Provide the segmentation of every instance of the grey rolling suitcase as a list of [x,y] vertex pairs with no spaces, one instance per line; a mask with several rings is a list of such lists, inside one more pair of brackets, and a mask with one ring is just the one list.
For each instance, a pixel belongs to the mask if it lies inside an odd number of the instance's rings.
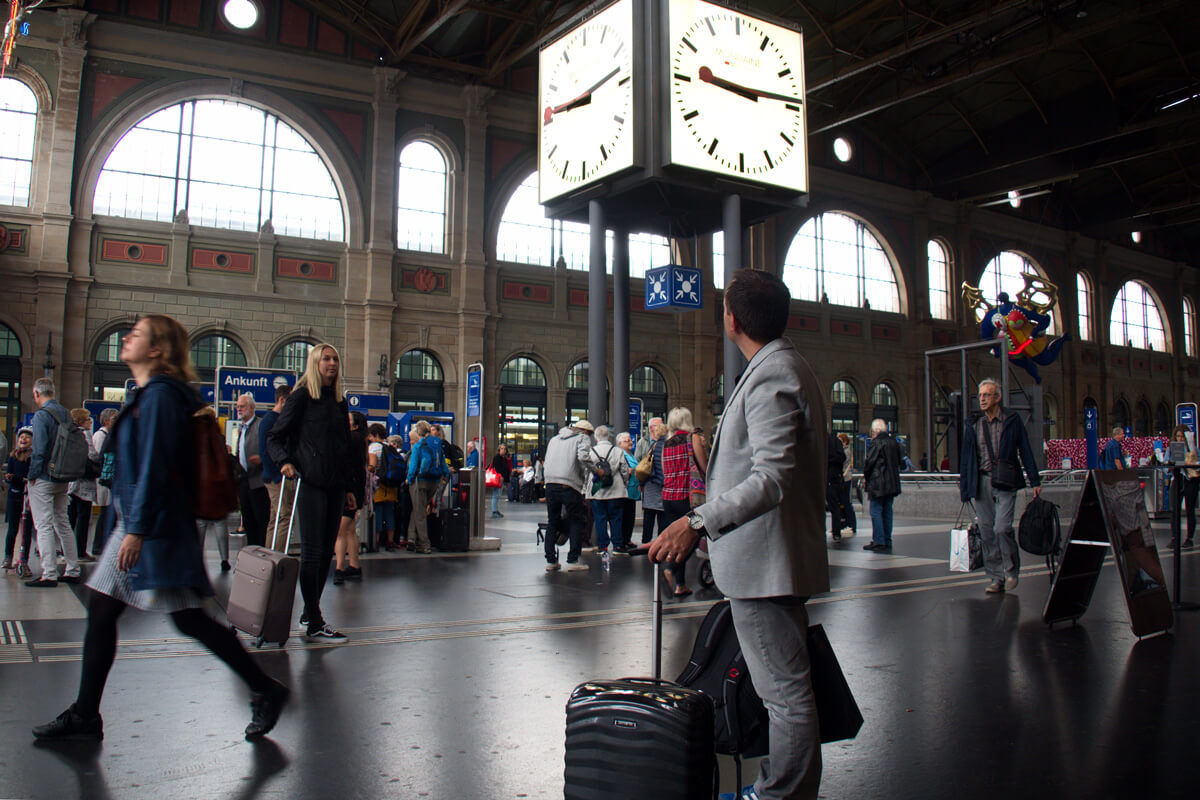
[[[256,637],[256,646],[261,647],[264,642],[273,642],[283,647],[290,635],[292,614],[299,571],[299,560],[286,554],[295,522],[296,505],[301,487],[298,479],[284,553],[258,546],[249,546],[241,549],[234,567],[232,584],[226,613],[231,625],[235,628]],[[278,510],[274,527],[277,531],[280,516]]]

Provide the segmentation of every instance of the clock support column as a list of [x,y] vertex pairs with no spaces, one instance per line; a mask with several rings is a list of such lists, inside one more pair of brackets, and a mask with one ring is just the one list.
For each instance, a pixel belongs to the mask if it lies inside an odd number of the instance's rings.
[[[742,267],[743,241],[743,230],[741,222],[741,197],[736,194],[723,195],[722,202],[725,247],[724,266],[725,287],[729,286],[736,271]],[[731,396],[739,376],[744,370],[748,363],[744,356],[735,344],[727,337],[723,337],[724,347],[724,396],[726,403]]]
[[630,323],[629,242],[629,229],[622,225],[614,227],[614,298],[613,381],[612,404],[609,415],[614,434],[613,440],[615,445],[616,433],[629,430]]
[[589,203],[590,247],[588,309],[589,359],[588,418],[594,426],[607,422],[604,410],[606,397],[605,380],[607,361],[607,294],[605,214],[600,202],[592,199]]

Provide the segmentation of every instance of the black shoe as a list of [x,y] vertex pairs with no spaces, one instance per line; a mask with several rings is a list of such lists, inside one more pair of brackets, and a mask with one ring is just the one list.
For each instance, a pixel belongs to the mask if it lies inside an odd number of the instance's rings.
[[301,627],[307,628],[309,620],[307,612],[303,612],[300,618],[299,623]]
[[346,575],[345,571],[334,569],[333,582],[335,586],[339,585],[343,585],[345,580]]
[[24,582],[26,586],[38,588],[52,588],[58,585],[58,580],[50,580],[42,578],[32,580]]
[[839,543],[843,540],[840,533],[833,533],[832,536],[832,541],[835,543]]
[[1181,546],[1181,549],[1191,549],[1194,547],[1194,543],[1193,538],[1189,537],[1190,538],[1185,539]]
[[251,696],[252,719],[245,730],[245,739],[250,740],[259,739],[271,731],[276,724],[290,695],[290,690],[283,684],[275,682],[273,686],[265,692],[254,692]]
[[229,572],[232,568],[230,562],[226,560],[221,560],[220,567],[222,572]]
[[64,575],[57,579],[60,583],[76,585],[81,583],[81,576],[77,575],[73,576],[69,575]]
[[880,553],[891,553],[893,548],[889,545],[878,545],[873,548],[873,552]]
[[344,576],[346,580],[362,580],[362,570],[358,567],[348,566],[346,570],[344,570]]
[[882,547],[882,545],[879,545],[873,542],[868,542],[870,543],[865,544],[862,549],[868,551],[873,551]]
[[70,740],[88,739],[103,740],[103,734],[102,717],[98,714],[91,718],[84,718],[75,711],[75,707],[73,703],[67,710],[63,712],[51,722],[31,729],[34,737],[38,739],[47,739]]

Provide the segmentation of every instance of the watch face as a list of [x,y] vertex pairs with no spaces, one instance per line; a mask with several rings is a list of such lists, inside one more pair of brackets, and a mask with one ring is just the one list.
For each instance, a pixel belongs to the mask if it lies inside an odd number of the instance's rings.
[[543,50],[540,59],[540,94],[539,141],[540,201],[544,203],[567,192],[575,190],[631,165],[633,160],[633,97],[632,4],[627,0],[610,7]]
[[802,191],[807,190],[807,170],[802,39],[800,33],[698,0],[672,0],[670,6],[670,163]]

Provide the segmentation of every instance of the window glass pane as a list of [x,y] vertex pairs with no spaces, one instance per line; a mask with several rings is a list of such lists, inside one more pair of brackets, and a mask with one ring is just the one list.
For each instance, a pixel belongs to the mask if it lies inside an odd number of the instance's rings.
[[1195,316],[1194,307],[1190,299],[1185,297],[1183,301],[1183,330],[1185,350],[1185,355],[1188,357],[1195,357]]
[[29,202],[37,118],[37,100],[31,89],[21,81],[6,78],[0,81],[0,142],[5,143],[0,150],[0,205],[27,206]]
[[928,275],[930,311],[932,317],[939,319],[948,319],[952,317],[951,312],[949,282],[949,260],[946,248],[940,243],[934,240],[929,240],[927,247]]
[[899,292],[894,269],[880,242],[862,222],[843,214],[828,213],[809,219],[796,235],[785,258],[783,277],[794,299],[817,301],[827,298],[830,303],[861,308],[867,301],[871,309],[900,312]]
[[589,369],[587,360],[573,366],[569,371],[567,375],[567,390],[582,390],[588,388],[588,375]]
[[1110,344],[1166,352],[1165,332],[1161,311],[1156,300],[1150,293],[1145,285],[1138,281],[1131,281],[1124,284],[1118,293],[1112,308],[1110,327]]
[[873,404],[877,406],[896,406],[897,404],[895,392],[887,383],[881,383],[876,385],[873,391]]
[[652,366],[644,365],[634,370],[630,377],[629,391],[636,393],[666,394],[667,390],[666,382],[661,373]]
[[445,223],[447,184],[447,168],[445,160],[439,151],[427,142],[416,141],[408,145],[401,151],[398,184],[397,244],[400,248],[428,252],[445,253]]
[[270,367],[277,369],[287,369],[302,374],[306,369],[308,355],[314,345],[308,341],[296,340],[285,344],[276,351],[270,362]]
[[1077,273],[1076,279],[1079,335],[1082,340],[1092,340],[1091,321],[1091,305],[1092,301],[1090,283],[1086,276],[1081,273]]
[[184,208],[192,224],[233,230],[258,231],[269,218],[277,234],[344,242],[344,220],[340,198],[328,167],[308,142],[286,123],[264,110],[242,103],[213,100],[190,101],[153,113],[126,133],[110,153],[98,179],[93,210],[97,214],[169,222]]
[[246,359],[244,353],[238,344],[228,337],[217,335],[208,335],[198,340],[192,345],[191,352],[193,363],[198,369],[210,369],[220,366],[246,366]]
[[99,363],[122,364],[120,358],[121,340],[129,333],[129,329],[124,328],[112,332],[98,345],[93,357],[94,362]]
[[421,350],[410,350],[397,361],[396,378],[400,380],[426,381],[439,382],[443,381],[443,372],[437,359],[428,352]]
[[724,258],[725,250],[724,231],[718,231],[712,234],[712,253],[714,285],[717,289],[725,289],[725,267]]
[[530,359],[523,357],[516,357],[505,364],[501,371],[499,384],[512,386],[545,387],[546,383],[544,374],[541,368]]
[[20,343],[15,334],[10,328],[4,325],[0,324],[0,356],[18,357],[22,356]]
[[836,403],[851,404],[857,404],[858,400],[856,392],[852,385],[846,381],[836,381],[833,387],[831,394],[832,402]]

